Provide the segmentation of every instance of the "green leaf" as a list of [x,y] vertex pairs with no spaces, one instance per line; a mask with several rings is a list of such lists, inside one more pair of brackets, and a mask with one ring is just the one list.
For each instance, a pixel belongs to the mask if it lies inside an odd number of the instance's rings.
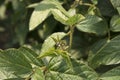
[[89,51],[89,55],[88,60],[89,61],[94,57],[95,53],[97,53],[100,49],[104,48],[105,44],[107,43],[107,39],[102,39],[94,43],[91,47]]
[[24,56],[19,50],[15,49],[9,49],[7,50],[6,50],[2,52],[0,52],[0,71],[5,72],[7,72],[14,75],[18,75],[22,77],[28,76],[28,74],[32,71],[32,67],[31,66],[27,60]]
[[102,47],[98,50],[94,56],[89,62],[90,65],[94,68],[99,67],[101,65],[108,65],[119,64],[120,62],[120,56],[119,52],[120,54],[119,48],[120,50],[120,43],[119,45],[120,41],[120,35],[117,36],[111,40],[106,42],[103,46],[104,47]]
[[113,69],[108,71],[105,73],[101,75],[100,79],[105,80],[119,80],[120,78],[120,66],[119,66],[115,68],[113,68]]
[[94,15],[89,15],[77,25],[77,29],[81,31],[89,33],[93,33],[97,35],[103,35],[107,33],[107,23],[103,20],[101,20],[103,19],[99,17]]
[[107,42],[107,39],[102,39],[98,41],[91,46],[91,51],[94,53],[98,52],[100,48],[101,49]]
[[[102,15],[103,16],[107,16],[111,17],[117,13],[114,7],[111,5],[110,0],[98,0],[97,8],[98,7],[100,11],[100,12]],[[115,2],[117,1],[115,0],[111,0]]]
[[54,51],[54,45],[56,44],[54,40],[52,38],[58,39],[56,38],[60,37],[58,38],[61,39],[66,36],[66,33],[62,32],[56,32],[58,33],[54,33],[45,40],[42,46],[41,53],[39,56],[40,57],[44,55],[46,55],[50,53],[52,52],[50,51]]
[[82,62],[81,61],[77,61],[73,59],[71,59],[72,64],[73,68],[68,67],[66,62],[63,58],[59,56],[60,57],[56,57],[51,60],[49,64],[50,68],[49,71],[50,69],[50,74],[49,74],[46,76],[50,79],[47,80],[96,80],[98,76],[97,77],[97,73],[88,66]]
[[32,14],[30,20],[29,26],[30,26],[29,30],[33,30],[34,29],[46,19],[50,14],[50,10],[39,11],[39,9],[36,9]]
[[120,1],[118,0],[110,0],[112,4],[115,8],[120,7]]
[[76,24],[82,20],[86,18],[84,16],[80,14],[77,14],[71,17],[66,21],[67,25],[73,26],[72,25]]
[[59,0],[45,0],[50,3],[50,2],[55,5],[56,9],[60,10],[65,16],[70,17],[69,13],[66,11],[64,7],[62,7],[62,3],[59,2]]
[[25,57],[29,62],[29,63],[33,64],[37,66],[42,66],[42,61],[37,58],[38,56],[35,52],[30,49],[25,47],[22,47],[18,49],[20,50],[20,51]]
[[59,2],[55,2],[54,4],[55,4],[57,9],[61,11],[66,17],[70,17],[69,13],[65,10]]
[[68,17],[63,14],[60,10],[56,9],[52,9],[51,11],[55,19],[63,24],[67,24],[65,23],[68,18]]
[[[35,9],[32,14],[30,20],[29,27],[30,25],[29,29],[30,27],[30,30],[32,30],[38,26],[40,24],[51,14],[50,11],[52,8],[55,8],[55,5],[52,4],[45,1],[40,2],[42,3],[36,4],[35,7],[34,5]],[[33,7],[33,5],[29,6],[31,7],[32,6]]]
[[30,30],[32,30],[38,26],[40,24],[50,15],[51,15],[51,11],[53,15],[54,15],[55,19],[59,21],[64,24],[64,20],[66,20],[69,15],[67,12],[61,5],[58,1],[52,0],[45,0],[37,4],[33,4],[28,6],[29,8],[34,7],[35,9],[32,14],[31,16],[29,26],[30,24]]
[[31,80],[46,80],[44,78],[43,71],[42,73],[41,69],[37,68],[35,71],[35,72],[32,76]]
[[113,16],[110,22],[111,27],[110,25],[110,27],[111,31],[115,32],[119,32],[120,30],[120,16],[116,15],[117,16]]

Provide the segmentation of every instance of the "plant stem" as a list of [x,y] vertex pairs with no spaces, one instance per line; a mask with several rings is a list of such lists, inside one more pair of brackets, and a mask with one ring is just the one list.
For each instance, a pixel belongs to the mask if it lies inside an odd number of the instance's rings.
[[70,34],[69,47],[69,51],[71,49],[72,45],[73,36],[74,30],[74,26],[70,26]]

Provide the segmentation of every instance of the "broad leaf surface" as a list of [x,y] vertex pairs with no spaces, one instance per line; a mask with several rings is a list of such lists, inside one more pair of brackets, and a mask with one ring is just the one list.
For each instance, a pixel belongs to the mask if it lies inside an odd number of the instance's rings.
[[0,52],[0,71],[4,72],[8,72],[9,75],[9,73],[14,75],[18,75],[22,77],[24,77],[28,75],[32,70],[32,68],[28,61],[27,60],[24,56],[19,50],[15,49],[8,49],[10,50],[6,50],[2,52]]
[[71,58],[72,64],[73,67],[72,68],[68,67],[68,66],[65,60],[60,57],[57,57],[53,58],[50,62],[50,66],[49,64],[50,68],[50,74],[48,74],[48,80],[88,80],[86,79],[91,80],[96,80],[97,76],[96,72],[90,68],[90,67],[83,63],[72,59]]
[[[30,25],[30,30],[32,30],[38,26],[40,24],[51,14],[50,11],[52,8],[55,8],[55,5],[52,4],[45,1],[43,1],[40,3],[35,5],[35,9],[32,14],[30,20],[29,27]],[[32,5],[31,4],[31,6],[32,6]]]
[[91,33],[98,35],[102,35],[106,34],[107,30],[107,25],[105,21],[103,20],[101,20],[103,19],[99,17],[94,15],[89,15],[77,25],[77,29],[84,32]]
[[120,66],[119,66],[115,68],[113,68],[113,69],[108,71],[105,73],[101,75],[100,79],[105,80],[120,80]]
[[120,62],[120,49],[119,51],[120,47],[120,35],[117,36],[111,40],[105,43],[102,48],[99,49],[94,56],[90,61],[89,64],[94,68],[95,68],[101,65],[106,65],[119,64]]
[[110,23],[111,27],[111,30],[114,32],[119,32],[120,30],[120,16],[113,16]]
[[42,61],[37,58],[38,56],[35,52],[30,49],[25,47],[21,47],[20,49],[19,47],[20,52],[22,52],[22,53],[29,62],[30,63],[38,66],[42,66]]

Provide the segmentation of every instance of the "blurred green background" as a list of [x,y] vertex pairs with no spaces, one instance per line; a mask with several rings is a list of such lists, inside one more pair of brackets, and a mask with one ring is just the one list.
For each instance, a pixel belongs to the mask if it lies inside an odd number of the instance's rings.
[[4,49],[12,47],[20,47],[18,46],[25,44],[23,43],[28,43],[33,40],[31,40],[29,35],[31,34],[27,32],[30,30],[28,30],[29,24],[28,26],[29,22],[29,19],[31,14],[33,10],[34,9],[29,9],[26,7],[30,4],[41,1],[39,0],[0,0],[0,48]]

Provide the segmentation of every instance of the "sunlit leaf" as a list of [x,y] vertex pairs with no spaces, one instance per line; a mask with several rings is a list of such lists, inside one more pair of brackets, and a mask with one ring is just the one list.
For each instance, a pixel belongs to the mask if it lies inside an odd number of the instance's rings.
[[29,23],[30,27],[29,29],[32,30],[35,28],[45,20],[50,14],[50,10],[40,11],[36,9],[32,14],[30,21],[30,25]]
[[36,8],[35,9],[32,14],[30,20],[29,27],[30,25],[30,30],[33,30],[35,28],[40,24],[50,15],[51,15],[51,11],[53,15],[54,15],[55,19],[59,21],[64,24],[64,20],[66,20],[69,15],[67,12],[61,5],[58,1],[50,0],[52,1],[48,0],[45,0],[37,4],[34,4],[27,6],[31,8],[32,7]]
[[107,30],[107,23],[103,20],[101,20],[103,19],[99,17],[94,15],[90,15],[88,16],[77,25],[77,29],[84,32],[91,33],[98,35],[102,35],[106,34]]
[[[50,11],[52,8],[55,8],[55,5],[52,4],[45,1],[43,1],[40,3],[35,5],[35,9],[32,14],[30,20],[29,27],[30,25],[30,30],[32,30],[38,26],[40,24],[51,14]],[[33,5],[32,4],[32,6],[33,6]],[[31,6],[30,5],[30,7],[31,7]]]
[[68,17],[65,16],[60,10],[56,9],[52,9],[51,11],[54,16],[54,18],[63,24],[67,24],[65,23],[68,18]]

